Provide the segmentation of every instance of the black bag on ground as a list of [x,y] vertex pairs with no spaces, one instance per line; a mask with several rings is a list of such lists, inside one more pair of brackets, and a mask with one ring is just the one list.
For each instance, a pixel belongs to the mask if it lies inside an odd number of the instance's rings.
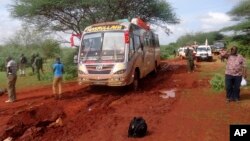
[[145,121],[142,117],[134,117],[131,121],[129,126],[128,133],[128,137],[142,137],[146,135],[147,133],[147,125]]
[[5,89],[1,89],[0,87],[0,96],[1,96],[5,93],[8,91]]

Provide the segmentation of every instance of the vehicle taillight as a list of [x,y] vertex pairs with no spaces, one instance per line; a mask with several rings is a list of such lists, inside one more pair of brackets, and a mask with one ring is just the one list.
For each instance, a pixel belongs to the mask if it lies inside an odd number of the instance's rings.
[[129,32],[127,31],[125,31],[124,35],[125,43],[129,43],[130,41]]

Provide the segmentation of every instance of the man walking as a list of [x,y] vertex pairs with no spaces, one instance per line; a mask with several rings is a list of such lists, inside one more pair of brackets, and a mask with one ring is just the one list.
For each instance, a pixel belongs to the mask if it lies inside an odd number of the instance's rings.
[[20,76],[25,76],[25,70],[27,62],[27,58],[23,55],[25,54],[21,54],[19,65],[20,72]]
[[11,103],[15,101],[16,99],[16,88],[15,88],[17,77],[16,73],[17,71],[17,66],[16,62],[11,58],[13,57],[9,57],[6,59],[7,65],[6,64],[7,71],[8,87],[8,98],[10,98],[6,101],[4,102],[9,103]]
[[53,71],[54,75],[53,84],[52,90],[53,88],[53,93],[55,97],[55,99],[59,99],[61,98],[62,90],[62,79],[64,71],[64,65],[61,63],[60,58],[56,58],[56,60],[54,64],[53,65]]

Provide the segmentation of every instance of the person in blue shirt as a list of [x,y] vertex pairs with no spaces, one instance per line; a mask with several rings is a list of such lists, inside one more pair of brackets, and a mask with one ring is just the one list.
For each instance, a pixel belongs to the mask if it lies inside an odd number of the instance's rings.
[[54,75],[53,84],[52,90],[53,88],[53,93],[55,97],[55,99],[60,99],[62,95],[62,81],[64,70],[64,65],[61,63],[60,58],[56,58],[56,60],[54,64],[53,65],[53,71]]

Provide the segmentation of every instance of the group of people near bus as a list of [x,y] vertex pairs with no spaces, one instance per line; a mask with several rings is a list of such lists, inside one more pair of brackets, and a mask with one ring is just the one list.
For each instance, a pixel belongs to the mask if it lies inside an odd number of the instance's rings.
[[[25,71],[28,64],[28,61],[25,55],[23,54],[21,54],[18,64],[11,56],[7,57],[6,62],[6,67],[7,79],[8,83],[7,84],[8,100],[4,101],[7,103],[11,103],[16,101],[16,84],[18,73],[18,69],[19,67],[20,75],[20,76],[24,76],[26,75],[26,71]],[[53,81],[52,88],[55,99],[59,99],[61,98],[62,90],[62,78],[64,71],[64,67],[62,63],[61,62],[60,58],[56,58],[55,61],[55,62],[52,67],[53,69],[54,78]],[[40,82],[41,78],[41,72],[43,72],[43,60],[41,56],[37,53],[38,54],[33,54],[31,57],[31,67],[33,75],[35,73],[37,74],[37,78]],[[1,90],[1,93],[5,91]]]

